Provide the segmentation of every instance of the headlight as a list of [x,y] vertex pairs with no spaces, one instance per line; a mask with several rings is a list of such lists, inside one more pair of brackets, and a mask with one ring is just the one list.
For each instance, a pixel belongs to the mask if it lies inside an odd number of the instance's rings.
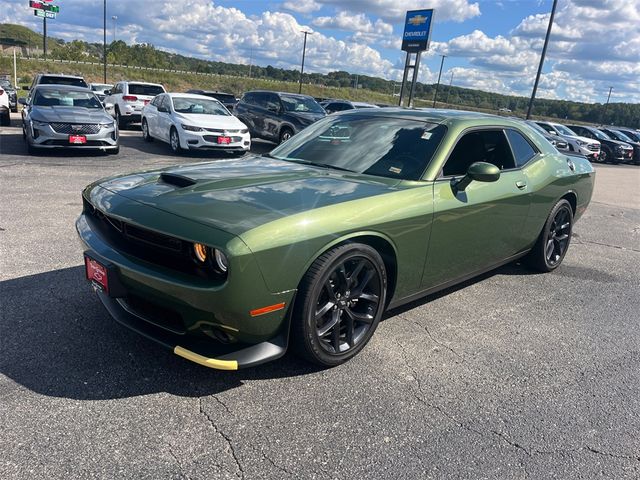
[[578,145],[581,146],[587,146],[588,144],[589,143],[584,141],[578,140],[577,141]]
[[619,145],[616,145],[615,150],[618,152],[623,152],[625,150],[623,146]]
[[204,131],[204,129],[200,127],[183,124],[181,124],[181,126],[184,130],[198,132]]
[[244,129],[240,130],[241,135],[242,134],[246,134],[249,133],[249,130],[247,129]]
[[228,260],[225,254],[221,251],[217,249],[215,249],[215,257],[216,263],[219,269],[224,273],[226,273],[228,269]]
[[110,128],[114,127],[115,123],[115,121],[112,122],[102,123],[99,124],[100,128]]
[[40,127],[38,128],[44,127],[48,127],[50,123],[37,121],[32,121],[32,125],[35,127]]

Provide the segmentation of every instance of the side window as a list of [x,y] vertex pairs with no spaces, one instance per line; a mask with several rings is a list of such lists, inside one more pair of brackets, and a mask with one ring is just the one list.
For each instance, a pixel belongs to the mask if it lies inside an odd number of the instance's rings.
[[555,133],[555,130],[550,126],[546,124],[542,123],[537,123],[536,121],[537,124],[548,132],[552,134]]
[[271,109],[275,109],[276,111],[280,109],[281,105],[279,97],[275,94],[265,94],[266,98],[266,108]]
[[476,162],[485,162],[493,164],[502,170],[515,168],[515,162],[505,134],[500,128],[495,130],[483,130],[475,131],[465,134],[457,143],[447,161],[443,169],[443,176],[456,176],[465,175],[470,165]]
[[156,107],[159,105],[160,98],[161,98],[160,96],[156,96],[151,100],[150,104]]
[[264,93],[256,93],[255,96],[254,105],[256,105],[263,108],[266,108],[267,104],[267,95]]
[[512,150],[515,157],[515,163],[517,167],[521,167],[534,157],[537,152],[528,141],[524,138],[522,134],[514,130],[508,129],[506,132]]
[[161,96],[160,105],[165,108],[166,108],[168,112],[171,110],[170,105],[170,100],[168,96],[167,95],[163,95]]

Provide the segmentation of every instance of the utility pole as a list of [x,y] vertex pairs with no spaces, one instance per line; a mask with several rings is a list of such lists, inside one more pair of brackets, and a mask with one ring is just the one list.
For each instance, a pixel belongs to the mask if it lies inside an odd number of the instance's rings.
[[452,70],[450,80],[449,87],[447,91],[447,95],[445,101],[446,104],[448,104],[450,92],[451,92],[452,82],[454,74],[454,73]]
[[252,60],[253,52],[253,48],[251,45],[250,49],[249,66],[249,78],[251,78],[252,74]]
[[107,9],[106,4],[106,0],[103,0],[103,83],[106,84],[107,82],[107,66],[106,43],[106,22],[107,24],[106,15]]
[[605,124],[606,117],[606,113],[610,98],[613,87],[614,86],[610,86],[609,89],[609,91],[606,103],[603,110],[601,123],[604,124]]
[[117,41],[116,40],[116,31],[117,21],[118,17],[114,15],[114,16],[111,17],[113,21],[113,42]]
[[299,93],[301,93],[302,89],[303,74],[304,70],[304,65],[306,49],[307,36],[310,34],[313,34],[313,32],[305,31],[301,31],[304,35],[304,39],[302,57],[301,69],[299,85]]
[[536,77],[532,93],[527,110],[526,119],[530,119],[531,112],[536,94],[545,58],[550,36],[557,4],[557,0],[554,0],[544,44]]
[[44,59],[46,62],[47,54],[47,26],[46,17],[47,16],[43,17],[43,51]]
[[446,57],[446,55],[442,54],[443,55],[439,55],[442,57],[438,79],[436,86],[433,103],[433,108],[435,108],[437,99],[439,84],[440,84],[441,76],[443,68],[444,60]]

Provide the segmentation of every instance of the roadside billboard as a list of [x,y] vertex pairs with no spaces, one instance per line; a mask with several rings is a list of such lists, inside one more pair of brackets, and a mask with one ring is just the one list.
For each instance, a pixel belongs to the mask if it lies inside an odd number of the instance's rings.
[[402,47],[403,51],[416,53],[417,52],[428,50],[429,46],[431,27],[434,12],[432,8],[420,10],[407,11],[403,36]]

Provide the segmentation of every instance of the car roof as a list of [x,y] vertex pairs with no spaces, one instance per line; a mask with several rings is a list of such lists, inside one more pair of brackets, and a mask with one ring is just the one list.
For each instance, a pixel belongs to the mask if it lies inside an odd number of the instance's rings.
[[62,90],[77,91],[81,91],[85,92],[87,91],[94,93],[90,88],[72,85],[47,84],[39,84],[34,87],[34,90],[42,90],[49,89]]
[[172,92],[168,92],[164,94],[167,95],[173,98],[196,98],[206,100],[211,100],[216,101],[220,103],[217,99],[204,95],[193,93]]
[[156,83],[147,82],[141,81],[124,81],[121,83],[134,84],[147,85],[164,87],[162,84]]
[[48,76],[57,77],[69,78],[74,79],[80,79],[84,80],[84,76],[74,75],[65,74],[51,73],[42,73],[38,74],[39,79],[40,78]]
[[304,94],[300,94],[288,92],[281,91],[261,90],[252,90],[245,93],[271,93],[279,95],[284,95],[297,97],[306,98],[313,98],[312,96]]
[[209,90],[195,89],[191,89],[186,92],[186,93],[190,93],[192,94],[196,93],[217,94],[234,96],[235,97],[232,93],[224,92],[216,90]]

